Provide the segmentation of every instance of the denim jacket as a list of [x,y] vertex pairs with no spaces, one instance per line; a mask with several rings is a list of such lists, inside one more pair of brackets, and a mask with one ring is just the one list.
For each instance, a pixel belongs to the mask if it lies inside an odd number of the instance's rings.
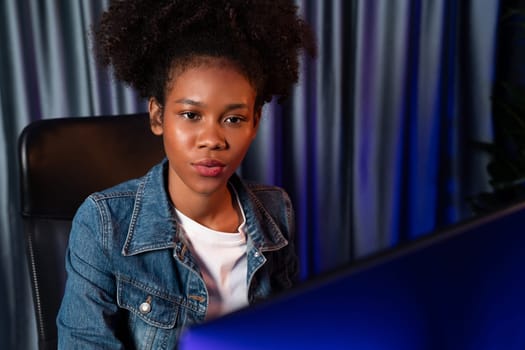
[[[174,210],[168,197],[167,184],[167,160],[149,170],[144,177],[126,182],[88,197],[78,210],[73,221],[66,258],[67,279],[65,293],[57,320],[59,336],[59,349],[175,349],[181,332],[185,327],[204,321],[208,302],[206,286],[195,260],[187,248],[187,242],[174,216]],[[246,217],[248,298],[250,305],[292,286],[297,270],[297,261],[293,245],[293,211],[287,194],[280,188],[246,183],[234,174],[229,183],[235,188]]]

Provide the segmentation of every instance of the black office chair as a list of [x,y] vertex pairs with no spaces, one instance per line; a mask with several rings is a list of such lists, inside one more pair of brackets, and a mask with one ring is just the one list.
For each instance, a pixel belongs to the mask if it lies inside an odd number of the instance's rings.
[[56,317],[62,299],[66,276],[64,264],[65,253],[72,219],[78,207],[90,193],[107,188],[128,179],[142,176],[165,156],[161,138],[151,134],[147,113],[117,116],[60,118],[36,121],[27,126],[20,135],[19,144],[21,188],[21,210],[24,227],[38,334],[39,349],[57,349],[57,340]]

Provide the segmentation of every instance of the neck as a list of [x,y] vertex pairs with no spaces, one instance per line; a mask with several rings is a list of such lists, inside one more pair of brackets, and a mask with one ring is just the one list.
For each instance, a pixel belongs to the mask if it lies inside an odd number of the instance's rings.
[[172,202],[178,210],[191,219],[211,229],[224,232],[236,232],[242,220],[242,215],[240,211],[234,195],[230,191],[227,185],[220,189],[212,193],[206,194],[195,193],[185,186],[177,186],[177,181],[169,181],[169,192]]

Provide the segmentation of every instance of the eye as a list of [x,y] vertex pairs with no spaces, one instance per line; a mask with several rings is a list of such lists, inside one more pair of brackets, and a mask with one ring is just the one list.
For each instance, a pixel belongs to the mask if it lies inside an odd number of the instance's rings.
[[240,116],[232,115],[234,116],[230,116],[226,118],[225,117],[225,122],[231,124],[238,124],[244,121],[246,119]]
[[199,115],[197,113],[191,112],[182,112],[184,113],[180,113],[180,117],[181,116],[186,119],[191,120],[195,120],[199,119]]

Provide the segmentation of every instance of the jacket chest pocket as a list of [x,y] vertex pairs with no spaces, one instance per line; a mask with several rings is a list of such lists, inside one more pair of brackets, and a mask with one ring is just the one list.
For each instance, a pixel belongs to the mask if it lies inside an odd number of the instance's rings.
[[180,307],[180,302],[174,297],[160,291],[140,282],[120,276],[117,279],[117,302],[120,308],[128,310],[135,316],[152,326],[164,329],[171,329],[175,327]]

